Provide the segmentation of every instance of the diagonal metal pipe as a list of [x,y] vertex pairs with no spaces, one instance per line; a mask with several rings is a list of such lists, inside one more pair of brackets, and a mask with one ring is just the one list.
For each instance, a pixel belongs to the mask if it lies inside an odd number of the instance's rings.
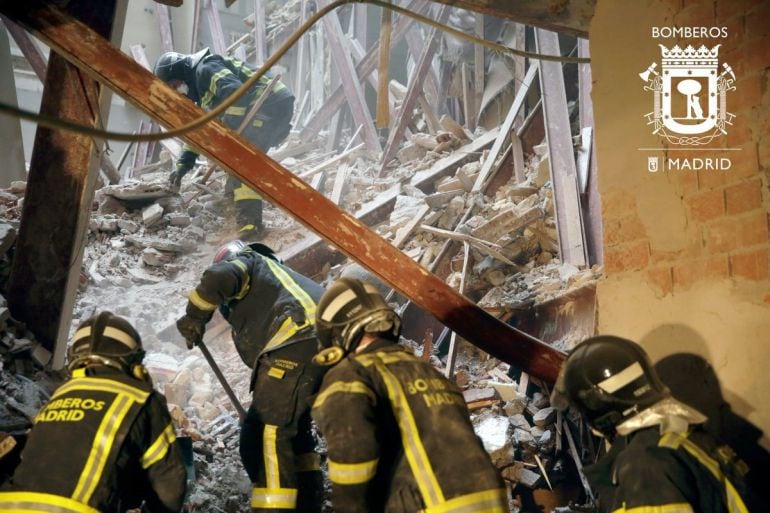
[[[351,215],[343,211],[322,195],[219,122],[211,122],[182,137],[210,158],[256,189],[303,224],[329,241],[473,344],[499,359],[518,366],[534,376],[554,381],[564,355],[536,338],[511,327],[493,317],[416,263]],[[74,65],[115,91],[138,108],[170,128],[179,127],[201,116],[202,110],[161,81],[88,27],[58,7],[38,1],[27,2],[5,2],[0,5],[0,12],[26,28]]]

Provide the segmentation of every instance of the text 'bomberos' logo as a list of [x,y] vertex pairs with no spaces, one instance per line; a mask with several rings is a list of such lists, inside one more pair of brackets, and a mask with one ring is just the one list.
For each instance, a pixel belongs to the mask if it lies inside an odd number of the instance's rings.
[[684,50],[677,45],[670,49],[660,43],[662,58],[661,73],[656,72],[657,62],[653,63],[639,75],[645,83],[644,90],[653,92],[653,111],[645,115],[649,124],[653,126],[653,134],[658,134],[671,144],[677,145],[696,146],[708,144],[715,138],[726,134],[727,127],[733,124],[735,115],[727,111],[726,92],[735,90],[735,76],[731,67],[724,62],[720,73],[718,60],[719,44],[710,49],[703,45],[696,49],[689,44]]

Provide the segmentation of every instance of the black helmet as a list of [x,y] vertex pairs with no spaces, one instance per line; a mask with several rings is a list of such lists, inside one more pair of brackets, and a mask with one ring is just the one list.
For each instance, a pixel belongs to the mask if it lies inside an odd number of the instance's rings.
[[217,263],[229,260],[245,252],[250,250],[281,263],[281,260],[269,246],[261,243],[254,243],[248,244],[240,239],[236,239],[221,246],[215,253],[212,263]]
[[376,333],[396,341],[400,332],[400,318],[387,304],[375,286],[370,283],[351,278],[340,278],[331,285],[318,302],[316,317],[316,330],[321,350],[335,347],[340,349],[339,357],[355,349],[365,333]]
[[128,321],[105,310],[80,324],[72,338],[67,355],[69,363],[67,368],[71,371],[76,369],[93,365],[102,365],[112,367],[130,374],[136,373],[134,367],[141,364],[145,353],[143,349],[140,336]]
[[174,52],[167,52],[161,55],[156,62],[153,71],[156,76],[168,84],[173,80],[177,80],[185,82],[189,86],[194,82],[193,77],[194,70],[200,61],[210,53],[209,48],[204,49],[191,55]]
[[578,409],[592,427],[606,436],[613,436],[617,425],[641,411],[670,395],[668,390],[656,374],[645,351],[637,344],[629,340],[613,336],[595,336],[584,341],[572,350],[562,367],[551,398],[553,406],[562,409],[570,405]]

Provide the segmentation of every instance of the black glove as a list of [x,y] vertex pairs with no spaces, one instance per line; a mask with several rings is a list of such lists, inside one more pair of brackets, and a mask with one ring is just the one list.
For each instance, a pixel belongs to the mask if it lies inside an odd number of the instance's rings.
[[184,315],[176,322],[178,330],[186,340],[187,348],[191,349],[201,343],[205,329],[205,321],[196,319],[188,315]]
[[184,166],[177,164],[177,167],[169,175],[168,181],[170,186],[174,188],[178,188],[181,186],[181,182],[184,175],[186,175],[190,168],[185,168]]

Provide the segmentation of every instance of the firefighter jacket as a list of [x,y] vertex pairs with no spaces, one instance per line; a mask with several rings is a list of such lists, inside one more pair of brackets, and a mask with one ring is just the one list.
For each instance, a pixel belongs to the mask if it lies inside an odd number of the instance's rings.
[[86,513],[115,512],[138,507],[143,500],[151,513],[178,512],[182,506],[186,489],[186,476],[184,466],[164,397],[153,390],[150,383],[132,378],[121,372],[105,367],[75,370],[72,378],[56,390],[50,401],[38,414],[10,486],[0,494],[0,511],[63,513]]
[[[211,54],[204,57],[194,68],[194,82],[186,96],[206,110],[211,110],[234,93],[240,87],[255,73],[256,69],[238,59]],[[272,78],[266,72],[252,88],[225,111],[222,121],[233,130],[237,130],[251,107],[261,95]],[[273,87],[272,92],[251,122],[252,128],[259,128],[270,121],[273,106],[280,101],[294,98],[292,92],[279,80]],[[194,166],[198,153],[186,144],[177,162],[176,169],[184,173]],[[280,124],[287,127],[286,134],[275,134],[275,140],[282,140],[288,133],[290,119]],[[252,141],[266,151],[272,141]],[[291,117],[291,109],[287,113]],[[248,136],[248,130],[243,132]]]
[[594,489],[598,491],[602,511],[622,513],[626,511],[680,513],[748,513],[746,502],[747,494],[739,464],[731,450],[725,446],[718,447],[713,439],[702,430],[697,428],[690,433],[668,433],[661,435],[658,426],[652,426],[616,440],[607,456],[597,464],[585,468],[585,472]]
[[217,306],[231,325],[236,348],[245,364],[253,368],[259,355],[295,341],[314,338],[313,326],[315,322],[316,303],[324,291],[323,287],[270,258],[249,249],[230,260],[215,263],[205,271],[196,289],[189,294],[186,314],[207,323]]
[[329,479],[332,483],[332,505],[336,512],[382,512],[471,513],[476,512],[507,513],[508,509],[502,480],[473,430],[465,402],[458,388],[427,363],[419,360],[395,342],[378,340],[359,353],[350,355],[328,371],[313,406],[313,417],[327,442]]

